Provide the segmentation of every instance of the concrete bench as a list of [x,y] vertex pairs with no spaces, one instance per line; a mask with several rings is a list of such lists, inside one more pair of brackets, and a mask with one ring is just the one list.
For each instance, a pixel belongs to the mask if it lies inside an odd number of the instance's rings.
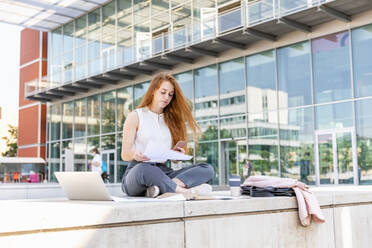
[[15,200],[0,200],[0,247],[80,247],[138,247],[143,248],[166,247],[278,247],[370,247],[372,240],[372,187],[340,187],[313,188],[326,219],[326,223],[302,227],[299,222],[296,199],[287,197],[261,198],[253,198],[233,200],[216,200],[165,202],[103,202],[69,201],[65,199]]

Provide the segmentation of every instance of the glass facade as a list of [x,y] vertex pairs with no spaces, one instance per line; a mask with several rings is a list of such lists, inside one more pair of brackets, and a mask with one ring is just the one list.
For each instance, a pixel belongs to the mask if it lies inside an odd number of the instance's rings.
[[[372,65],[368,56],[372,51],[372,25],[352,29],[224,61],[211,60],[209,64],[179,73],[175,75],[185,95],[192,105],[194,115],[201,128],[201,135],[198,145],[190,139],[189,150],[194,162],[208,162],[216,169],[212,184],[226,185],[230,174],[241,174],[245,158],[251,160],[254,175],[270,175],[297,179],[311,185],[334,184],[372,184],[372,161],[370,157],[372,134],[372,113],[369,107],[372,103]],[[225,13],[215,12],[218,6],[225,4],[229,1],[140,1],[116,0],[51,32],[50,60],[49,71],[55,81],[60,82],[96,74],[102,70],[133,62],[190,42],[196,42],[241,25],[239,9],[230,10]],[[49,180],[54,181],[53,171],[66,170],[89,170],[88,160],[92,159],[88,152],[94,147],[99,147],[107,160],[110,183],[119,183],[128,163],[120,159],[123,123],[129,112],[138,106],[149,86],[148,80],[71,101],[48,105],[48,116]],[[248,14],[252,20],[265,18],[256,16],[253,6]],[[73,168],[65,168],[69,158],[75,162]],[[283,2],[282,9],[290,11],[293,7]]]

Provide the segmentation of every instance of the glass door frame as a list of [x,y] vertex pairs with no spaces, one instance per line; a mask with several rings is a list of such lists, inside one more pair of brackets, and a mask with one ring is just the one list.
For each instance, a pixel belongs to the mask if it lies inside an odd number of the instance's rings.
[[350,133],[351,135],[352,156],[353,166],[354,185],[359,185],[358,178],[358,166],[357,149],[357,145],[355,128],[351,127],[352,128],[343,128],[323,130],[319,130],[315,131],[315,141],[314,145],[315,145],[314,149],[315,153],[315,162],[316,184],[318,186],[320,186],[320,173],[319,169],[320,164],[319,163],[319,145],[318,141],[319,135],[323,135],[327,134],[332,135],[332,146],[333,162],[334,184],[330,185],[339,185],[338,163],[337,148],[337,133]]
[[116,183],[117,172],[117,168],[116,153],[116,149],[111,149],[107,150],[103,150],[101,153],[102,159],[103,159],[105,153],[107,156],[108,161],[106,161],[107,167],[107,174],[110,175],[110,154],[114,154],[114,161],[113,159],[114,165],[114,179],[113,183]]
[[[239,159],[238,157],[240,153],[239,150],[239,146],[243,146],[242,145],[246,146],[245,152],[244,153],[246,154],[246,158],[248,158],[248,142],[246,137],[241,137],[237,138],[229,138],[221,139],[219,142],[219,154],[220,152],[219,161],[219,169],[220,173],[219,182],[220,185],[227,185],[228,183],[229,182],[224,180],[228,180],[226,173],[229,173],[229,169],[230,169],[226,163],[225,164],[226,159],[224,151],[225,146],[221,143],[235,142],[235,153],[236,151],[235,160],[235,165],[232,166],[236,167],[236,170],[239,176],[240,174],[240,168]],[[239,144],[239,142],[242,142],[243,140],[244,144]]]

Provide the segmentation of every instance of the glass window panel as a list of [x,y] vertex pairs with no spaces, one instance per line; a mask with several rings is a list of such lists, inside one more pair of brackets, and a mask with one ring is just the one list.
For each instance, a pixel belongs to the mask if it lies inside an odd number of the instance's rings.
[[218,120],[207,120],[209,121],[204,121],[198,122],[199,126],[201,130],[201,134],[200,139],[201,141],[206,140],[217,140],[218,138]]
[[188,71],[188,72],[181,73],[173,76],[175,77],[181,88],[183,93],[187,98],[192,106],[193,98],[193,75],[192,71]]
[[118,55],[118,63],[122,65],[124,65],[128,64],[133,61],[134,61],[135,57],[135,53],[134,55],[135,50],[133,46],[132,35],[133,37],[133,26],[128,26],[130,27],[123,28],[118,31],[117,36],[118,42],[117,40],[118,45],[117,49]]
[[[275,54],[274,50],[272,50],[246,57],[247,77],[247,90],[248,112],[261,112],[269,110],[273,110],[277,109],[277,102],[276,83],[275,76],[276,72],[275,67]],[[279,94],[283,94],[281,91]]]
[[62,54],[62,28],[59,28],[51,32],[52,41],[52,45],[51,48],[48,49],[48,54],[50,54],[54,57],[57,56],[61,56]]
[[62,117],[62,129],[63,139],[70,138],[72,138],[73,126],[72,128],[73,120],[73,106],[74,108],[73,102],[67,102],[62,105],[63,112]]
[[239,7],[231,11],[230,10],[225,12],[225,13],[220,14],[218,18],[219,25],[218,25],[220,34],[221,33],[232,29],[243,26],[242,25],[242,14],[240,6]]
[[189,3],[182,6],[172,9],[172,13],[173,33],[173,47],[176,47],[181,46],[185,44],[191,40],[191,8],[191,4]]
[[137,0],[133,0],[133,7],[134,19],[135,23],[139,23],[147,21],[150,16],[150,1]]
[[220,94],[220,116],[226,116],[244,113],[246,112],[245,95],[245,77],[244,58],[240,58],[219,64],[219,72],[220,88],[219,86]]
[[118,0],[117,2],[117,6],[118,10],[117,11],[118,27],[125,27],[133,24],[132,21],[132,1],[130,0]]
[[249,154],[248,158],[251,162],[253,166],[254,175],[261,175],[278,176],[278,131],[278,124],[277,111],[270,111],[272,112],[267,112],[251,114],[248,115],[248,132]]
[[150,84],[150,82],[143,82],[145,83],[138,84],[134,86],[134,108],[138,108],[137,107],[140,103]]
[[372,99],[356,101],[356,117],[357,127],[358,159],[358,176],[360,184],[372,184],[372,107],[371,109],[372,103]]
[[81,137],[86,135],[86,98],[75,101],[74,106],[75,104],[74,115],[74,137]]
[[312,55],[313,63],[314,87],[315,103],[321,103],[351,98],[350,68],[349,47],[349,32],[341,32],[343,33],[331,34],[326,36],[312,41]]
[[207,163],[213,166],[215,174],[213,179],[212,180],[212,184],[217,185],[219,184],[220,172],[219,173],[218,162],[218,156],[219,152],[218,147],[218,142],[209,142],[207,143],[201,143],[198,145],[198,149],[196,149],[196,163],[203,163],[201,162]]
[[193,42],[195,42],[199,41],[203,38],[207,38],[209,36],[214,35],[214,27],[216,26],[215,19],[217,13],[216,4],[214,0],[193,0]]
[[88,135],[92,135],[99,134],[100,130],[100,97],[99,95],[95,95],[87,98],[87,119]]
[[86,144],[86,139],[76,139],[78,140],[74,140],[74,171],[86,171],[86,148],[87,142]]
[[71,22],[63,26],[63,37],[64,53],[69,52],[73,50],[73,42],[74,26],[74,22]]
[[87,29],[87,16],[85,15],[75,20],[75,46],[77,47],[84,46],[86,45]]
[[151,44],[152,39],[150,31],[150,22],[145,22],[147,23],[142,23],[134,25],[134,34],[136,54],[135,53],[136,59],[142,59],[146,58],[150,56],[150,52]]
[[89,41],[100,41],[101,37],[101,30],[100,13],[100,9],[96,9],[96,10],[88,14],[88,37]]
[[99,149],[99,145],[100,139],[99,137],[89,137],[87,140],[87,158],[89,162],[88,161],[88,166],[87,170],[90,171],[91,171],[91,165],[90,163],[93,158],[92,153],[91,155],[91,151],[94,147],[95,148]]
[[62,142],[62,171],[73,171],[74,169],[73,158],[74,160],[73,151],[73,144],[72,140],[67,140]]
[[196,119],[201,119],[216,118],[218,115],[218,101],[217,103],[218,95],[218,90],[217,81],[218,83],[217,74],[217,65],[212,65],[207,67],[201,68],[194,71],[195,83],[195,108],[196,114],[195,112]]
[[246,116],[242,115],[244,116],[231,117],[227,118],[221,118],[220,121],[220,138],[233,138],[246,137],[246,129],[247,125],[246,120]]
[[334,129],[338,128],[353,127],[353,117],[352,102],[342,102],[344,103],[331,104],[319,106],[315,106],[316,128],[317,130],[328,129]]
[[314,146],[313,137],[314,133],[313,122],[313,113],[311,107],[306,108],[283,110],[279,111],[279,124],[280,146],[281,172],[281,177],[297,179],[309,185],[315,184],[314,153]]
[[51,125],[51,140],[56,140],[60,139],[61,123],[61,105],[59,104],[55,104],[57,105],[52,105],[50,106],[51,110],[51,119],[50,117]]
[[116,95],[115,91],[111,91],[102,94],[102,122],[101,120],[102,126],[102,133],[115,132],[115,126],[116,122],[115,117],[115,99]]
[[116,23],[115,4],[116,1],[113,1],[108,4],[102,7],[102,36],[103,48],[106,48],[115,45],[115,34],[116,26],[115,28]]
[[151,15],[156,15],[160,13],[164,13],[165,14],[164,12],[169,11],[170,5],[168,1],[158,0],[151,0]]
[[101,151],[109,150],[114,149],[115,149],[115,135],[105,135],[107,136],[102,136],[101,141]]
[[352,30],[352,37],[353,59],[353,69],[354,81],[355,97],[363,97],[372,95],[372,62],[370,54],[372,54],[372,24],[356,29]]
[[130,86],[117,90],[117,118],[118,118],[117,123],[118,129],[116,130],[120,131],[123,129],[123,125],[126,119],[126,118],[133,108],[133,87]]
[[279,105],[280,108],[292,107],[311,104],[311,89],[310,84],[311,80],[310,73],[310,46],[308,41],[288,46],[277,50],[278,58],[277,57],[278,63]]
[[50,146],[51,151],[50,152],[50,181],[53,182],[57,182],[54,172],[56,172],[60,171],[60,142],[52,142]]

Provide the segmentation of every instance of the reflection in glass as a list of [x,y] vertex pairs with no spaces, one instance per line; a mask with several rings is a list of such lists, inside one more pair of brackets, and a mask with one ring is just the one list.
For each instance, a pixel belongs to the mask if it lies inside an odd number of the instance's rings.
[[358,172],[359,184],[372,184],[372,107],[371,109],[372,103],[372,99],[367,99],[369,100],[356,101],[356,121],[358,149]]
[[101,149],[102,151],[107,150],[115,149],[115,135],[105,135],[107,136],[102,136],[101,139]]
[[175,48],[184,45],[190,41],[191,39],[191,26],[192,28],[191,19],[191,3],[188,3],[184,5],[173,9],[172,8],[171,16],[172,14],[173,32],[173,48]]
[[193,75],[192,71],[188,71],[186,72],[174,75],[175,78],[179,84],[181,88],[183,93],[187,98],[192,107],[193,95]]
[[91,153],[91,151],[94,147],[95,148],[99,149],[99,144],[100,138],[98,137],[89,137],[87,140],[87,154],[88,166],[87,170],[90,171],[91,171],[91,164],[90,164],[93,157]]
[[133,106],[133,88],[130,86],[117,90],[117,126],[117,130],[120,131],[123,129],[123,125],[128,114],[132,111]]
[[72,140],[65,140],[67,141],[62,141],[62,171],[74,171],[74,167],[73,160],[74,159],[73,152],[73,145]]
[[100,132],[100,95],[95,95],[87,98],[87,121],[88,135],[92,135],[99,134]]
[[218,162],[218,157],[219,153],[218,148],[218,142],[210,142],[206,143],[200,142],[196,151],[196,163],[200,163],[202,162],[207,163],[213,166],[215,174],[214,178],[212,180],[212,184],[217,185],[219,184],[220,172],[219,173]]
[[86,76],[86,65],[87,43],[86,45],[87,37],[87,15],[85,15],[75,20],[75,31],[74,35],[75,39],[75,80],[81,79],[82,78]]
[[350,68],[349,47],[349,31],[340,33],[328,35],[318,39],[314,39],[312,43],[313,75],[314,73],[314,91],[315,103],[327,102],[351,98]]
[[74,137],[81,137],[86,135],[86,99],[84,98],[85,99],[81,99],[74,102],[75,109],[74,110]]
[[78,140],[74,140],[74,171],[86,171],[86,165],[85,167],[86,161],[86,139],[76,139]]
[[228,184],[228,180],[230,175],[236,175],[238,174],[237,165],[237,145],[235,141],[222,141],[221,144],[221,150],[220,157],[221,155],[222,166],[223,170],[219,176],[222,185],[226,185]]
[[143,82],[145,83],[138,84],[134,86],[134,108],[138,108],[137,107],[140,103],[150,84],[150,82]]
[[352,30],[353,67],[354,71],[353,70],[354,81],[355,97],[363,97],[372,95],[372,61],[370,55],[372,52],[372,24],[365,26]]
[[111,92],[106,92],[102,94],[102,118],[101,122],[102,126],[102,133],[116,132],[115,131],[115,126],[116,122],[115,117],[115,102],[116,92],[114,91],[109,91]]
[[246,138],[246,125],[247,125],[246,121],[246,117],[247,116],[243,115],[242,116],[238,116],[225,118],[221,118],[220,121],[220,138],[237,138],[242,137]]
[[278,168],[278,128],[277,111],[267,112],[252,114],[248,114],[248,134],[249,154],[248,159],[251,161],[255,175],[262,175],[277,176],[279,175]]
[[60,104],[50,105],[50,111],[51,115],[50,117],[51,125],[50,123],[51,133],[51,140],[56,140],[60,139],[61,125],[61,106]]
[[57,182],[54,172],[60,171],[60,142],[52,142],[50,146],[51,151],[50,152],[50,181],[52,182]]
[[100,13],[100,9],[96,9],[96,10],[88,14],[88,55],[89,75],[97,75],[100,69],[100,60],[99,60],[101,52],[100,50],[101,30]]
[[332,134],[320,134],[322,135],[318,135],[318,139],[319,159],[319,168],[320,184],[334,184],[334,178],[333,157],[333,151]]
[[340,133],[336,133],[337,154],[338,166],[338,178],[339,184],[354,184],[353,167],[352,144],[352,137],[350,132],[342,132]]
[[328,129],[333,129],[340,128],[349,127],[353,126],[353,119],[352,114],[353,116],[352,103],[350,102],[345,102],[341,103],[333,104],[318,106],[315,107],[316,127],[317,130]]
[[62,107],[63,111],[62,118],[62,129],[63,139],[68,138],[72,138],[72,134],[73,130],[72,126],[73,120],[73,106],[74,108],[73,102],[66,102],[68,103],[63,103]]
[[279,123],[280,145],[281,173],[281,177],[297,179],[309,185],[311,184],[315,184],[314,154],[313,133],[314,135],[312,112],[312,108],[303,108],[299,109],[281,110],[279,113]]
[[[277,94],[276,90],[275,69],[275,55],[274,50],[270,50],[261,53],[246,57],[247,77],[247,90],[248,112],[261,112],[269,110],[275,110],[277,107]],[[282,99],[284,97],[283,92],[278,93],[282,95]]]
[[245,87],[244,62],[244,58],[238,58],[230,61],[219,64],[219,79],[220,85],[219,89],[220,93],[220,116],[227,116],[235,114],[246,113],[245,94]]
[[311,89],[310,84],[311,80],[310,73],[310,46],[308,41],[295,44],[277,50],[278,70],[279,108],[293,107],[298,106],[311,104]]
[[197,120],[203,119],[216,118],[218,115],[218,105],[217,101],[218,97],[217,86],[218,79],[217,78],[217,65],[212,65],[207,67],[201,68],[194,71],[195,83],[195,115]]
[[202,121],[198,122],[201,132],[200,140],[217,140],[218,138],[218,120],[210,120],[206,121]]

